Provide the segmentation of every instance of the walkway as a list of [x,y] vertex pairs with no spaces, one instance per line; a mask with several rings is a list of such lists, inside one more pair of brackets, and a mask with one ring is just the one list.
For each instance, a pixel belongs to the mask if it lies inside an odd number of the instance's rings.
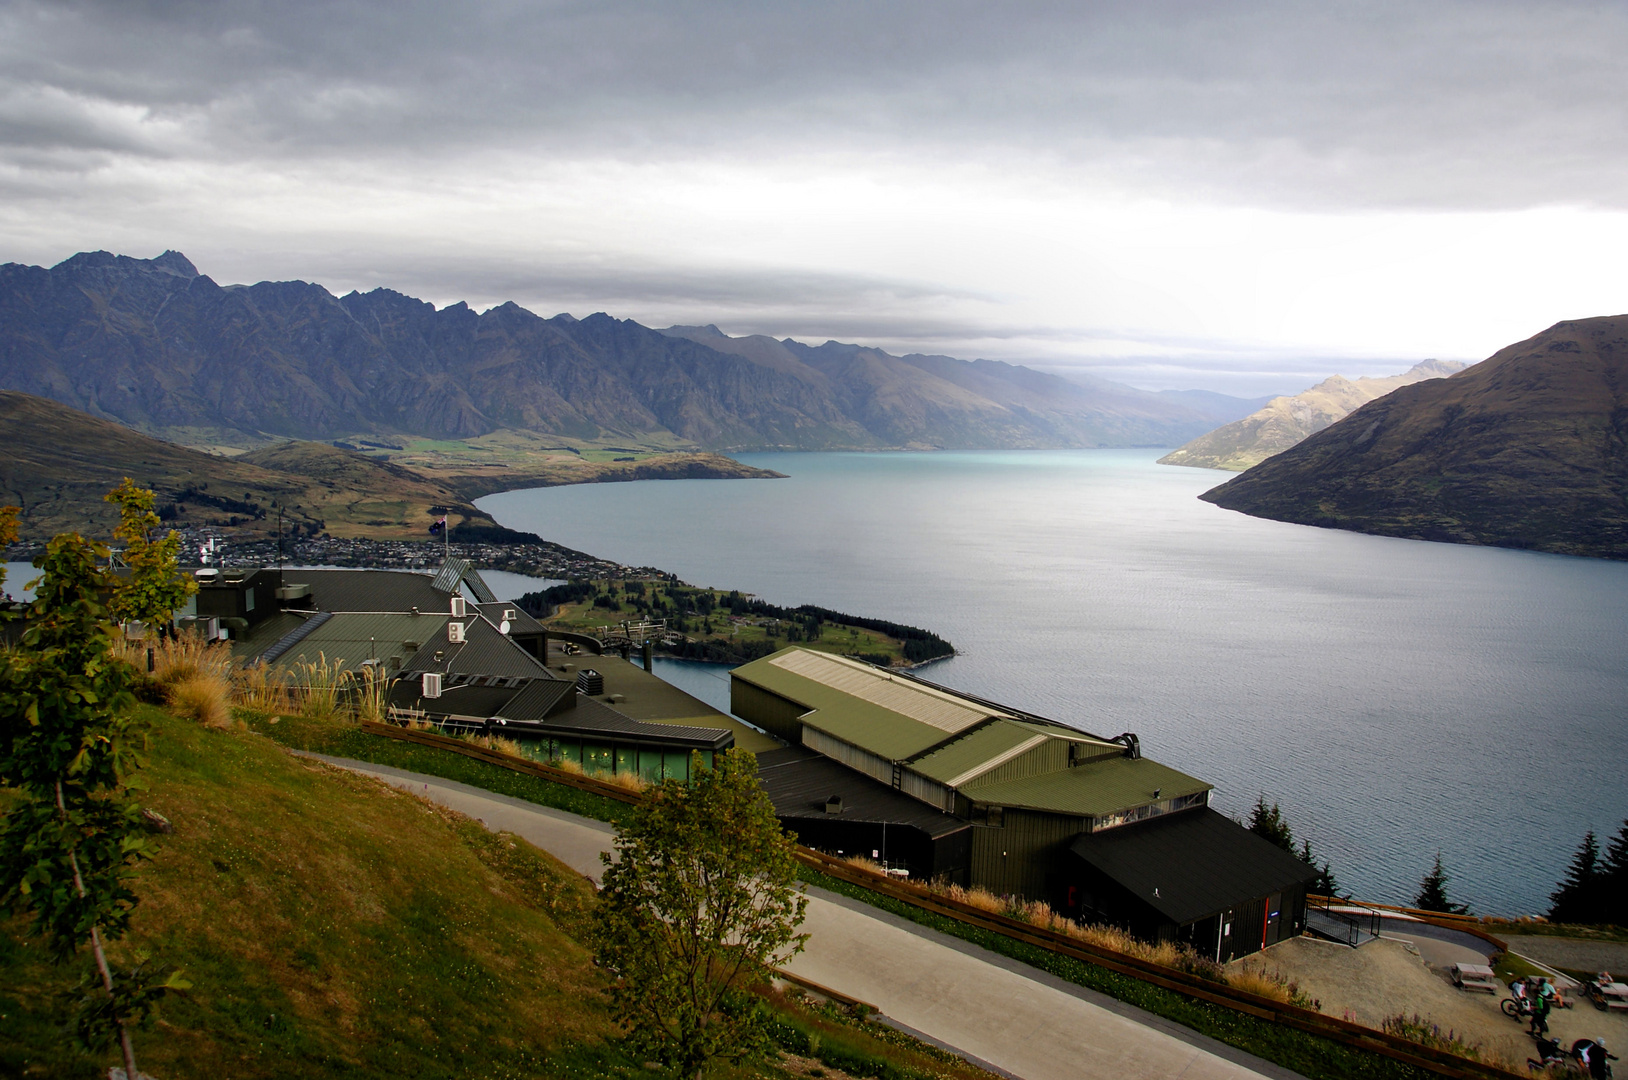
[[[811,889],[805,928],[812,935],[806,950],[789,966],[796,974],[877,1006],[890,1023],[1017,1080],[1065,1080],[1110,1076],[1132,1080],[1246,1080],[1257,1077],[1298,1080],[1298,1075],[1165,1020],[985,950],[824,890]],[[511,831],[595,880],[602,868],[598,853],[609,849],[612,830],[609,825],[451,781],[363,762],[309,755],[380,779],[464,813],[495,830]]]

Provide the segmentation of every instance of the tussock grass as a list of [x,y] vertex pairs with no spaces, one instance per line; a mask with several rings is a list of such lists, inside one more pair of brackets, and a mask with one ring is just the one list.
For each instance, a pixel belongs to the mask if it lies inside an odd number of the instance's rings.
[[316,660],[302,660],[292,665],[289,674],[290,690],[302,716],[319,719],[333,716],[338,711],[342,696],[352,680],[351,674],[344,669],[344,660],[337,658],[330,660],[320,650]]
[[213,672],[202,670],[169,683],[166,689],[166,697],[170,706],[177,714],[193,720],[207,728],[224,730],[234,726],[230,710],[233,688],[229,680]]

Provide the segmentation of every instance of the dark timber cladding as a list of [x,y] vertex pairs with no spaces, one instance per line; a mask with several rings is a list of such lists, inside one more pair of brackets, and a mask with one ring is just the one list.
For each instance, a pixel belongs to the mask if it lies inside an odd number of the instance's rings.
[[837,854],[869,856],[889,866],[906,868],[912,878],[968,884],[972,825],[879,784],[805,748],[789,747],[758,754],[758,776],[783,825],[808,846]]
[[[1222,936],[1233,951],[1254,951],[1303,919],[1303,893],[1316,871],[1244,831],[1208,809],[1211,784],[1142,756],[1140,741],[1130,732],[1109,739],[1036,715],[950,690],[899,671],[793,646],[732,671],[732,709],[742,718],[821,756],[821,769],[795,765],[856,805],[872,815],[896,811],[863,801],[860,793],[875,791],[966,825],[966,881],[998,894],[1045,901],[1072,914],[1119,923],[1150,939],[1185,937],[1212,951]],[[798,811],[805,841],[827,850],[881,849],[875,841],[859,842],[858,813],[850,827],[812,813],[820,792],[804,788],[786,791],[775,803],[783,818]],[[1251,939],[1235,931],[1258,912],[1263,913],[1265,933]],[[1198,904],[1194,911],[1159,906],[1171,892]],[[923,853],[902,861],[889,858],[918,876],[928,861]],[[1151,866],[1169,879],[1148,884],[1139,872]],[[950,864],[934,852],[930,874],[943,875]]]
[[1316,871],[1292,855],[1211,809],[1169,816],[1137,827],[1080,836],[1070,845],[1074,865],[1066,899],[1072,916],[1103,919],[1131,927],[1139,936],[1159,940],[1180,940],[1191,944],[1201,953],[1224,962],[1301,933],[1305,923],[1305,895]]

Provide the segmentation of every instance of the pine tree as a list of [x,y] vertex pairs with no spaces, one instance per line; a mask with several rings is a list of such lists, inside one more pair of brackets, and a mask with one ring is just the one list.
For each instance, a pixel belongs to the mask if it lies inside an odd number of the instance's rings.
[[1597,912],[1599,921],[1620,926],[1628,926],[1628,819],[1625,819],[1616,835],[1612,839],[1607,848],[1601,869],[1597,890],[1599,901]]
[[1247,829],[1292,854],[1296,853],[1291,829],[1283,819],[1279,806],[1275,803],[1268,807],[1262,795],[1253,808]]
[[1317,869],[1318,876],[1309,886],[1309,891],[1319,895],[1331,897],[1338,895],[1339,886],[1331,870],[1331,864],[1325,860],[1319,868],[1317,858],[1308,839],[1303,839],[1301,848],[1297,855],[1300,860]]
[[1599,846],[1594,832],[1589,830],[1572,861],[1565,878],[1551,895],[1551,906],[1548,916],[1551,921],[1571,923],[1593,923],[1599,921],[1599,892],[1604,876],[1599,857]]
[[1414,907],[1420,910],[1452,914],[1468,914],[1468,905],[1453,903],[1447,896],[1446,885],[1450,878],[1443,867],[1440,851],[1435,856],[1434,867],[1421,882],[1420,889],[1414,900]]

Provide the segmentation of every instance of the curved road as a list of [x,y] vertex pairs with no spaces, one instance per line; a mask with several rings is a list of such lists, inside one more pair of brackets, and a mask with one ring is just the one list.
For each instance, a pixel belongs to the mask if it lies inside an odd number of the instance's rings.
[[[824,890],[810,889],[805,930],[812,934],[807,947],[789,967],[795,974],[878,1006],[889,1023],[1016,1080],[1066,1080],[1109,1076],[1131,1080],[1242,1080],[1258,1077],[1299,1080],[1298,1075],[1153,1015],[977,947]],[[447,780],[358,761],[308,754],[326,762],[377,778],[475,818],[491,829],[513,832],[596,881],[602,866],[598,854],[611,848],[610,825]]]

